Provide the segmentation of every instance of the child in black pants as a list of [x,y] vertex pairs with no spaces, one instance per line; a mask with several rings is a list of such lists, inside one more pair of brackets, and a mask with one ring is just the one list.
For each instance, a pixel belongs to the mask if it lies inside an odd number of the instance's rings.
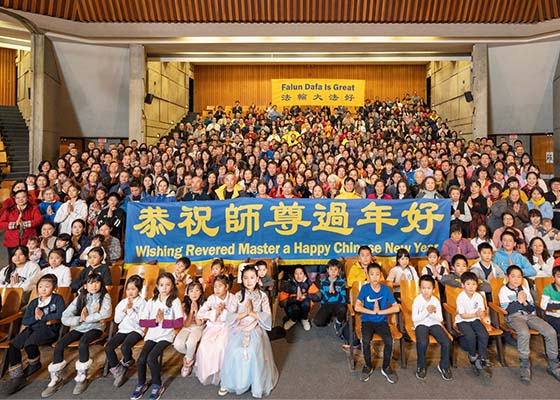
[[[58,337],[61,325],[60,321],[65,306],[63,298],[57,294],[53,293],[57,286],[57,277],[53,274],[46,274],[40,278],[36,285],[38,297],[32,300],[27,307],[22,323],[26,328],[10,341],[8,352],[10,380],[8,384],[7,393],[12,394],[20,390],[26,384],[26,378],[38,371],[41,367],[39,346],[54,343]],[[22,370],[22,348],[26,351],[28,358],[28,366]],[[55,321],[59,321],[50,325],[48,321]]]
[[327,272],[328,276],[320,282],[320,286],[321,306],[314,319],[315,325],[321,327],[327,326],[333,317],[335,317],[335,321],[334,325],[337,336],[340,336],[343,324],[346,320],[347,305],[346,304],[346,287],[344,279],[340,278],[341,262],[335,259],[331,259],[327,265]]
[[382,270],[380,265],[376,263],[370,263],[367,269],[367,275],[369,283],[361,288],[355,307],[356,312],[362,313],[361,320],[362,344],[362,348],[365,364],[362,371],[362,381],[367,382],[372,374],[373,370],[371,359],[371,341],[374,333],[378,334],[382,337],[384,344],[382,374],[386,378],[389,383],[395,383],[399,380],[397,375],[390,366],[391,357],[393,346],[393,339],[388,322],[387,315],[399,312],[400,308],[389,288],[381,283]]

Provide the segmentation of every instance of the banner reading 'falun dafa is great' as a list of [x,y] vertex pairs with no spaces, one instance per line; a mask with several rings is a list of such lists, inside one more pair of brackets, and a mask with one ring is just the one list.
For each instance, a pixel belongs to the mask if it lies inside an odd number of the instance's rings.
[[284,106],[301,105],[322,105],[337,106],[341,105],[358,107],[364,105],[365,87],[365,80],[331,79],[271,79],[272,89],[272,103],[280,107]]

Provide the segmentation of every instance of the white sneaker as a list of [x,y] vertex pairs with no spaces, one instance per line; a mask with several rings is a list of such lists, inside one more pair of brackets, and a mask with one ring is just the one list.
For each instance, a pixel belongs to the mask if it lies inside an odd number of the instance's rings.
[[283,328],[287,331],[293,327],[296,323],[293,320],[289,319],[284,323]]
[[301,321],[302,323],[303,328],[305,331],[309,331],[311,329],[311,325],[309,320],[307,319]]

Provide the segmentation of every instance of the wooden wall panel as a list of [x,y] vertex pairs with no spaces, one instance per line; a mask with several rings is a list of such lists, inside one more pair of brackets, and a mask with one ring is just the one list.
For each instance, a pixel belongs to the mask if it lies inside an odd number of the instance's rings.
[[365,98],[374,98],[378,96],[382,99],[388,98],[403,97],[406,92],[412,94],[415,89],[421,97],[425,95],[426,75],[426,66],[422,64],[406,64],[388,65],[384,64],[362,65],[339,64],[335,65],[299,65],[199,65],[195,66],[194,78],[195,82],[195,111],[202,111],[209,105],[233,105],[235,100],[239,100],[243,106],[253,103],[259,106],[268,105],[271,98],[271,79],[303,79],[307,78],[338,79],[362,79],[366,81],[366,89]]
[[222,22],[245,23],[406,23],[536,23],[560,17],[559,0],[345,0],[230,0],[226,1],[211,0],[92,0],[0,0],[0,6],[13,9],[84,22],[182,22],[203,23]]
[[0,48],[0,105],[11,106],[16,105],[16,50],[4,48]]

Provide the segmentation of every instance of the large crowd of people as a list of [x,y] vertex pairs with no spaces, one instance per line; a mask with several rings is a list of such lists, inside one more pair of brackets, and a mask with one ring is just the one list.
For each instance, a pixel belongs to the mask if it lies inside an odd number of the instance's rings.
[[[179,127],[153,145],[135,142],[107,146],[90,140],[82,153],[73,145],[56,160],[44,160],[26,180],[13,183],[12,196],[3,203],[0,212],[0,229],[5,230],[4,245],[9,254],[9,265],[0,270],[0,287],[22,287],[26,304],[34,288],[38,297],[30,301],[23,323],[26,327],[10,347],[11,392],[19,391],[28,376],[40,369],[38,345],[57,341],[60,324],[49,326],[48,319],[57,319],[74,328],[59,340],[49,370],[52,379],[42,395],[48,397],[61,387],[65,344],[80,339],[75,394],[85,391],[90,359],[87,345],[102,335],[102,320],[111,315],[105,287],[112,284],[108,266],[121,258],[128,202],[180,202],[233,199],[239,197],[265,198],[366,199],[451,199],[450,236],[440,249],[431,248],[426,256],[431,261],[420,276],[409,266],[410,256],[400,251],[395,268],[386,276],[392,290],[380,284],[381,271],[367,247],[360,249],[360,262],[350,269],[344,286],[342,266],[330,261],[322,281],[307,276],[306,270],[297,267],[278,297],[286,313],[284,329],[290,329],[299,321],[309,331],[312,301],[323,303],[316,325],[325,326],[332,318],[341,337],[345,320],[346,287],[351,288],[353,281],[369,282],[359,294],[356,310],[362,313],[365,361],[363,380],[367,381],[372,371],[369,343],[374,331],[388,340],[387,315],[399,311],[399,282],[410,279],[419,280],[422,299],[415,303],[419,313],[415,323],[420,335],[432,334],[445,346],[449,345],[435,326],[441,323],[441,308],[430,295],[440,285],[458,285],[465,288],[465,309],[458,324],[465,335],[481,335],[476,321],[488,315],[471,305],[470,281],[485,283],[492,277],[507,276],[509,292],[499,299],[511,316],[511,326],[520,332],[534,310],[531,293],[518,278],[548,276],[560,284],[560,269],[556,268],[554,253],[560,250],[560,178],[545,180],[521,141],[497,143],[490,137],[466,141],[415,93],[401,98],[368,100],[358,109],[294,106],[278,111],[274,105],[261,109],[236,103],[226,112],[222,106]],[[250,268],[243,271],[241,291],[233,296],[228,278],[221,273],[205,284],[214,288],[214,294],[204,302],[204,287],[191,279],[185,293],[176,294],[176,276],[161,274],[153,297],[146,302],[137,298],[142,286],[140,277],[127,280],[124,299],[115,310],[115,320],[122,325],[115,348],[123,342],[123,361],[110,352],[107,357],[118,386],[131,363],[130,347],[143,338],[145,342],[138,364],[138,385],[130,398],[139,399],[147,390],[146,365],[152,370],[151,399],[158,399],[163,392],[157,359],[174,339],[174,329],[183,328],[174,347],[186,355],[182,374],[189,375],[193,367],[202,383],[221,384],[220,394],[250,390],[258,397],[269,394],[278,378],[268,340],[259,329],[271,329],[269,297],[257,289],[266,275]],[[468,343],[469,360],[482,372],[489,369],[486,351]],[[249,354],[265,354],[252,365],[267,373],[253,378],[237,368]],[[78,295],[65,311],[53,290],[58,286],[70,286]],[[530,379],[527,341],[519,345],[522,380]],[[553,292],[545,309],[560,332],[557,311],[560,297]],[[557,356],[548,340],[549,372],[560,380]],[[385,357],[382,372],[390,383],[398,379]],[[444,380],[452,379],[444,354],[438,368]],[[86,267],[72,282],[67,267]],[[551,334],[543,324],[531,318],[530,327]],[[424,358],[420,357],[417,378],[426,378]],[[227,324],[240,327],[228,339],[223,328]],[[27,351],[29,364],[24,372],[21,359],[21,348]],[[468,259],[480,259],[468,272]],[[370,302],[372,293],[385,300]],[[425,347],[418,347],[419,355],[425,354]]]

